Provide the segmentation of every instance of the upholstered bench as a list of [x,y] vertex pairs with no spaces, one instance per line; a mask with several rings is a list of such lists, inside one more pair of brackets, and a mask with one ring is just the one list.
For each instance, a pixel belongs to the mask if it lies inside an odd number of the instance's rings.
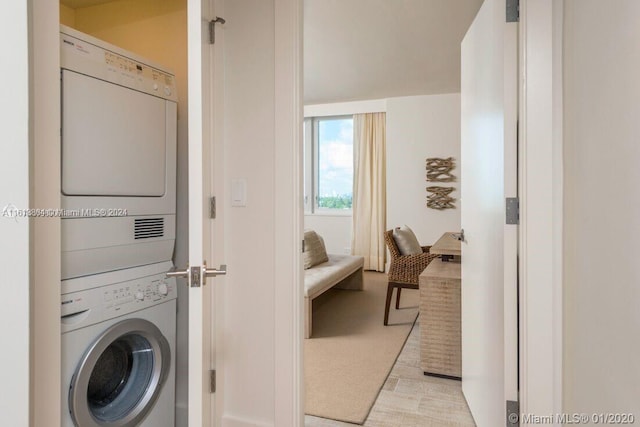
[[323,239],[312,230],[305,230],[305,242],[304,259],[305,269],[304,284],[305,306],[305,338],[310,338],[312,331],[312,300],[332,287],[353,290],[361,290],[363,286],[363,269],[364,261],[363,257],[346,255],[327,254]]
[[328,254],[329,260],[323,263],[314,266],[304,271],[305,307],[305,338],[310,338],[312,331],[312,300],[332,287],[351,290],[362,290],[363,286],[363,269],[364,261],[363,257],[346,255]]

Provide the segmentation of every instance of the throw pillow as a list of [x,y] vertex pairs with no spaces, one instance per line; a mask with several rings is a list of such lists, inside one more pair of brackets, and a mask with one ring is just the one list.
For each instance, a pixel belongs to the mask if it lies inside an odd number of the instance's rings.
[[404,225],[403,227],[398,227],[393,230],[393,235],[396,245],[397,245],[401,255],[414,255],[419,254],[423,252],[421,247],[414,233],[408,226]]
[[304,261],[304,270],[308,269],[315,265],[328,261],[328,257],[324,243],[321,237],[313,230],[305,230],[304,237],[304,251],[303,255]]

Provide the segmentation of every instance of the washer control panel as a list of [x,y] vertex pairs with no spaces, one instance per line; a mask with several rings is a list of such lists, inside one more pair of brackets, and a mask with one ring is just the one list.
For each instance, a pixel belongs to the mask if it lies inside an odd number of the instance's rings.
[[168,279],[164,278],[154,280],[150,283],[133,283],[135,284],[126,283],[121,286],[116,286],[103,290],[103,297],[104,307],[116,311],[121,310],[121,307],[126,306],[123,308],[142,306],[153,305],[165,299],[169,298],[169,294],[174,291],[175,285],[175,279]]
[[66,332],[153,306],[177,298],[176,279],[167,277],[164,273],[99,287],[82,291],[65,294],[61,296],[61,313],[62,333]]

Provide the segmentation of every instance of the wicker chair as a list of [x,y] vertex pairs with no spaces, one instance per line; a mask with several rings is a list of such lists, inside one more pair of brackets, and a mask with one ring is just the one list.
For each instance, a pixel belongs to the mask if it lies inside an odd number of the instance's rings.
[[384,233],[384,238],[391,255],[390,267],[388,274],[388,284],[384,320],[384,326],[388,325],[388,321],[390,305],[394,288],[397,289],[396,300],[396,309],[399,309],[400,296],[402,288],[415,289],[419,289],[419,276],[432,260],[439,256],[430,254],[430,246],[422,246],[423,253],[414,255],[401,255],[393,236],[393,230],[389,230]]

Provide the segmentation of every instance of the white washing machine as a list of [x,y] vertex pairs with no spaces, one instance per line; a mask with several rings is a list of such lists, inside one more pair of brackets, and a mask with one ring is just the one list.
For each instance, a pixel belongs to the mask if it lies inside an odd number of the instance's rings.
[[157,427],[173,427],[175,422],[175,373],[176,303],[177,293],[175,279],[165,279],[165,272],[172,267],[171,261],[62,281],[61,301],[62,313],[62,427],[87,427],[91,426],[130,427],[136,426]]

